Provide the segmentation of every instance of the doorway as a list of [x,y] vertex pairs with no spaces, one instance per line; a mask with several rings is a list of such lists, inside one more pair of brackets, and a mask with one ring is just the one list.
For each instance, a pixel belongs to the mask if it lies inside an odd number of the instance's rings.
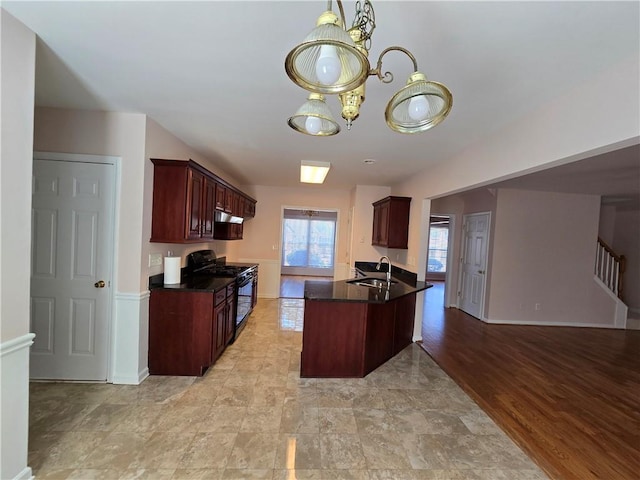
[[293,209],[285,208],[283,214],[281,269],[283,275],[301,275],[334,277],[334,266],[337,211],[323,211],[307,209]]
[[487,265],[490,219],[490,212],[478,213],[463,215],[463,230],[462,251],[459,293],[460,291],[459,308],[465,312],[479,319],[484,319],[484,311]]
[[432,281],[444,282],[446,278],[448,258],[449,257],[450,229],[450,215],[430,215],[429,232],[428,251],[427,260],[426,279]]
[[337,211],[327,211],[299,208],[285,208],[283,211],[282,236],[280,298],[296,298],[300,299],[304,297],[304,280],[320,279],[325,281],[334,277],[336,228],[337,222]]
[[65,154],[37,154],[34,159],[32,204],[31,287],[31,331],[36,334],[30,356],[30,378],[35,379],[87,381],[107,381],[110,347],[113,261],[114,257],[115,158]]

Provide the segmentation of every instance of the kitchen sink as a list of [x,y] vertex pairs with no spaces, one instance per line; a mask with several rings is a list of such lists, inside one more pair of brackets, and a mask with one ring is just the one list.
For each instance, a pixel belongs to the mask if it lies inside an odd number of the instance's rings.
[[374,278],[355,278],[357,279],[347,280],[347,283],[363,286],[375,288],[382,288],[387,287],[398,282],[394,280],[387,281],[386,279]]

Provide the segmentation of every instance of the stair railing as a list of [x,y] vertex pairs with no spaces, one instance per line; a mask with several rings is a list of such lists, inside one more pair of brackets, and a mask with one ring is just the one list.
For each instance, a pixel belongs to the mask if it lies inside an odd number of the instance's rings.
[[598,238],[597,252],[596,256],[595,273],[602,282],[615,294],[622,300],[623,288],[623,275],[625,271],[626,263],[626,259],[624,255],[618,255],[600,238]]

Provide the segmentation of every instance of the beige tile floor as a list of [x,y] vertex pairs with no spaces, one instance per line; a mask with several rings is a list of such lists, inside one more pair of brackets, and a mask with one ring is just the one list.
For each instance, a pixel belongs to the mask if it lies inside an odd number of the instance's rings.
[[413,344],[364,379],[300,379],[299,372],[303,302],[295,299],[260,300],[241,336],[202,378],[151,376],[138,386],[89,384],[37,383],[31,384],[29,463],[38,479],[313,479],[396,480],[441,479],[530,480],[547,477],[419,347]]

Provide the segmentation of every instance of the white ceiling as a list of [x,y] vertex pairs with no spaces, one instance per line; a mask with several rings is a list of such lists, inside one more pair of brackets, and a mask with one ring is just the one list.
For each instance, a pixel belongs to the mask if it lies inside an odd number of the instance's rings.
[[[284,70],[284,56],[311,31],[326,1],[81,2],[1,2],[4,7],[37,34],[36,105],[136,112],[147,114],[245,184],[297,186],[300,160],[332,161],[332,169],[324,185],[345,188],[356,184],[390,185],[450,157],[530,111],[564,93],[621,60],[640,55],[640,2],[540,2],[374,1],[377,25],[369,55],[373,67],[381,50],[392,45],[404,46],[416,56],[420,70],[430,78],[448,85],[454,96],[453,110],[443,123],[426,133],[411,135],[394,133],[385,126],[384,109],[388,100],[405,82],[411,71],[411,61],[398,51],[386,55],[382,69],[393,72],[396,80],[387,86],[371,76],[367,82],[367,98],[351,131],[345,129],[335,137],[317,138],[296,133],[285,123],[307,97],[305,92],[289,80]],[[344,2],[347,21],[352,22],[355,2]],[[331,97],[328,102],[335,116],[339,118],[337,99]],[[594,95],[594,111],[603,97]],[[363,165],[365,159],[377,160],[373,165]]]

